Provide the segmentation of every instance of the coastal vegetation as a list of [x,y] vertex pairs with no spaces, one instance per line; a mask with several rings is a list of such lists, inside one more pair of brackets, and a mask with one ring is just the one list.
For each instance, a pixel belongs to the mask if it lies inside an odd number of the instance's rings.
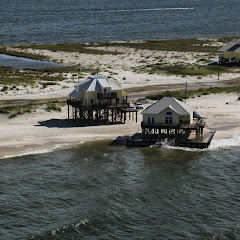
[[[194,90],[188,90],[186,95],[186,99],[187,98],[201,97],[201,95],[206,95],[220,93],[240,93],[240,86],[232,86],[230,87],[215,87],[205,88],[201,88]],[[147,99],[154,100],[158,100],[162,98],[163,97],[173,97],[179,100],[183,100],[185,97],[185,91],[181,90],[177,91],[168,91],[170,90],[157,94],[151,95],[146,96]]]
[[28,53],[27,49],[49,50],[55,52],[59,51],[66,52],[72,52],[89,54],[100,55],[108,54],[115,55],[122,53],[118,51],[112,51],[95,48],[98,47],[127,47],[137,49],[141,49],[155,51],[167,51],[190,52],[195,52],[216,53],[220,46],[230,41],[238,39],[236,37],[220,37],[216,38],[212,38],[190,39],[178,39],[156,40],[137,41],[115,42],[84,43],[69,43],[47,44],[40,44],[22,45],[6,47],[7,46],[0,46],[0,53],[5,54],[34,59],[43,60],[49,60],[49,57],[39,54]]
[[206,38],[198,39],[179,39],[157,40],[140,41],[136,42],[133,41],[123,42],[99,43],[99,46],[117,46],[128,47],[138,49],[142,49],[154,51],[154,50],[161,51],[169,51],[190,52],[197,52],[216,53],[219,48],[219,44],[224,44],[230,41],[237,39],[236,37],[221,37],[217,38],[212,38],[204,39]]
[[[0,66],[0,84],[9,85],[16,85],[23,84],[32,85],[38,81],[60,81],[66,79],[60,74],[54,75],[55,71],[54,69],[46,69],[28,70],[30,69],[23,70],[15,69],[10,67],[6,67]],[[57,71],[61,71],[58,68]]]
[[153,64],[149,64],[139,67],[137,67],[133,68],[133,71],[141,73],[141,72],[151,74],[159,74],[178,75],[183,76],[183,77],[187,75],[192,76],[202,76],[213,75],[217,73],[219,71],[220,74],[225,73],[230,73],[232,72],[239,73],[240,71],[239,67],[229,67],[209,65],[205,64],[206,65],[194,64],[179,63],[173,64],[159,63],[155,63]]
[[46,61],[50,60],[49,59],[49,57],[40,54],[36,54],[30,53],[25,51],[26,48],[24,48],[24,51],[17,51],[13,48],[15,47],[9,47],[11,48],[4,46],[0,46],[0,54],[4,54],[12,56],[21,57],[32,59]]
[[95,49],[93,48],[99,45],[98,44],[92,43],[93,44],[75,43],[60,43],[58,44],[44,44],[24,45],[18,46],[18,48],[23,49],[32,48],[30,49],[49,50],[55,52],[59,51],[66,52],[72,52],[89,54],[100,55],[109,54],[113,55],[122,54],[116,51],[107,51]]
[[42,103],[37,103],[31,104],[33,103],[14,106],[0,107],[0,114],[7,114],[9,118],[13,118],[19,115],[22,115],[28,113],[37,112],[35,111],[39,108],[43,108],[46,111],[48,112],[57,111],[61,112],[62,110],[62,106],[66,105],[65,104],[65,100],[64,102],[58,101],[48,101],[50,102]]
[[[44,81],[46,83],[39,83],[41,84],[45,87],[49,85],[55,85],[60,81],[67,79],[67,74],[69,73],[73,74],[77,72],[77,66],[67,67],[52,68],[42,69],[24,69],[26,70],[17,69],[9,67],[0,66],[0,84],[12,86],[20,85],[24,84],[32,86],[40,81]],[[83,68],[82,72],[92,72],[95,70],[90,68],[86,69]]]

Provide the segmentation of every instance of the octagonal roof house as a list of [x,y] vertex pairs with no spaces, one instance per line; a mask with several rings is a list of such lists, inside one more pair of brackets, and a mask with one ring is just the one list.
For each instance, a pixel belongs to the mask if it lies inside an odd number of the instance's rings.
[[[95,120],[98,121],[113,122],[120,121],[125,122],[125,116],[123,117],[129,105],[127,98],[127,94],[125,92],[118,83],[109,78],[102,76],[91,76],[85,80],[75,85],[75,89],[69,94],[68,105],[68,118],[70,117],[69,112],[69,106],[73,106],[73,118],[82,120],[91,121]],[[111,115],[111,120],[109,119]]]
[[[89,77],[85,80],[75,85],[75,89],[68,96],[80,102],[84,105],[92,105],[102,103],[106,103],[110,105],[113,104],[120,103],[118,104],[123,103],[124,99],[127,95],[120,85],[111,79],[107,78],[103,76],[93,76]],[[107,101],[110,99],[112,101]],[[105,101],[102,100],[105,99]]]

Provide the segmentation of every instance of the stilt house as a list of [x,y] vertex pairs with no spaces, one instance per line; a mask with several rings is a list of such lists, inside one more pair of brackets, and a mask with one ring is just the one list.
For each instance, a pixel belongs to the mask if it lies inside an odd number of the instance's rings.
[[190,135],[194,135],[194,140],[199,140],[203,133],[203,129],[205,124],[200,116],[197,115],[193,108],[182,102],[172,97],[164,97],[148,107],[142,112],[143,118],[141,125],[142,131],[143,140],[155,141],[159,141],[163,139],[174,139],[177,141],[189,139]]
[[81,82],[75,85],[75,89],[69,94],[69,98],[67,102],[68,106],[68,119],[70,119],[70,106],[72,106],[72,111],[73,119],[78,120],[81,122],[93,123],[121,122],[125,123],[126,116],[126,112],[129,106],[129,103],[127,99],[127,94],[123,90],[120,85],[115,82],[114,81],[103,76],[92,76]]
[[228,43],[222,47],[218,50],[219,52],[219,63],[223,65],[230,63],[240,64],[240,39],[236,40],[238,41],[232,41]]

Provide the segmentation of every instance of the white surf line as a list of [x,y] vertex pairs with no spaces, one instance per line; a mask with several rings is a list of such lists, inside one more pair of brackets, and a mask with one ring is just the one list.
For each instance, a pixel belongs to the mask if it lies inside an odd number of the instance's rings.
[[214,140],[214,139],[212,140],[210,145],[209,148],[211,150],[227,148],[236,147],[240,147],[240,135],[236,134],[231,138],[227,139]]
[[151,9],[118,9],[102,10],[93,10],[88,12],[131,12],[146,11],[157,11],[172,10],[192,10],[195,8],[155,8]]
[[[5,159],[18,157],[30,155],[34,155],[48,153],[54,152],[54,151],[67,148],[71,148],[74,146],[70,143],[60,143],[62,144],[57,144],[51,147],[42,149],[40,150],[34,150],[18,154],[14,155],[6,155],[2,157],[0,157],[0,159]],[[85,143],[83,142],[85,141],[81,141],[78,145]]]

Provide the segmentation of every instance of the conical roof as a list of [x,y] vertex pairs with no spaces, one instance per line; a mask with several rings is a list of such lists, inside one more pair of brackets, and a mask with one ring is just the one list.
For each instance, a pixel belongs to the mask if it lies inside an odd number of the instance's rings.
[[85,91],[90,92],[95,91],[100,92],[101,90],[101,88],[109,88],[112,90],[110,91],[118,90],[122,90],[122,88],[111,79],[107,78],[103,76],[92,76],[90,77],[89,77],[85,80],[75,85],[75,90],[70,93],[69,96],[75,98],[77,98],[81,93]]

